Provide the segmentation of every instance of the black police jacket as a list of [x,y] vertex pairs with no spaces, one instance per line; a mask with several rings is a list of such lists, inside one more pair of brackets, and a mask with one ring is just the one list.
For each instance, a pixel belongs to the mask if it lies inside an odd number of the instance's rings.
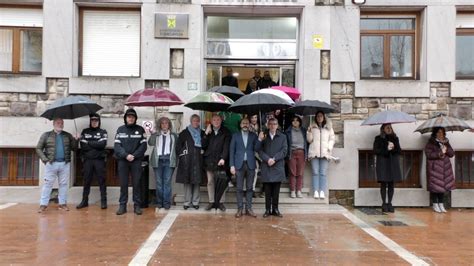
[[81,154],[83,160],[92,159],[106,159],[106,153],[105,149],[107,142],[107,131],[103,129],[99,128],[94,128],[90,127],[85,129],[82,131],[80,140]]

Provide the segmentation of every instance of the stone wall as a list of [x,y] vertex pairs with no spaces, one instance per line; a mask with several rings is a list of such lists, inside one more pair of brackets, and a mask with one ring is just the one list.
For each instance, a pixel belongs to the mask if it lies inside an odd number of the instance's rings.
[[[46,93],[0,93],[0,116],[26,116],[30,117],[39,116],[45,111],[47,106],[59,98],[69,96],[69,79],[65,78],[48,78],[46,84],[47,88]],[[85,95],[100,105],[104,108],[99,112],[105,117],[121,117],[124,113],[124,105],[125,101],[128,96],[124,95]]]
[[336,135],[336,147],[343,148],[344,146],[343,134],[344,126],[344,120],[363,120],[376,113],[387,109],[403,111],[414,116],[419,120],[426,120],[438,113],[444,113],[448,115],[466,120],[470,120],[474,119],[474,98],[456,98],[450,97],[450,83],[444,83],[434,82],[430,84],[430,97],[418,98],[406,98],[354,97],[355,86],[354,83],[331,83],[331,104],[336,107],[336,112],[330,115]]

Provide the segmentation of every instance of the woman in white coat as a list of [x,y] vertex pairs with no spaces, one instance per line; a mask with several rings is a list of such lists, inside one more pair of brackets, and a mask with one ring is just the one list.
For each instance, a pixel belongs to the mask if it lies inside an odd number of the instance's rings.
[[315,123],[308,128],[307,135],[307,140],[309,144],[308,153],[308,159],[310,160],[312,168],[312,178],[314,194],[314,198],[319,198],[324,199],[327,191],[327,172],[329,160],[328,159],[331,155],[335,141],[335,135],[330,120],[326,118],[325,114],[322,112],[318,112],[315,117]]

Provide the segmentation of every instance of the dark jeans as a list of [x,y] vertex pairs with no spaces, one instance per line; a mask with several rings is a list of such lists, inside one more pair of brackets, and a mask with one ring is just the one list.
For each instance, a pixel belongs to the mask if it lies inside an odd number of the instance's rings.
[[142,172],[141,160],[135,160],[131,162],[122,159],[118,161],[118,172],[120,184],[120,196],[119,201],[120,205],[126,205],[128,201],[128,181],[129,175],[131,175],[133,190],[133,201],[135,206],[140,206],[141,202],[140,195],[140,180]]
[[444,193],[432,193],[432,197],[433,203],[444,203]]
[[273,182],[271,183],[264,183],[265,197],[265,206],[267,211],[270,211],[278,209],[279,197],[281,182]]
[[243,184],[245,179],[246,185],[246,208],[247,210],[252,209],[253,186],[254,179],[255,173],[255,169],[252,170],[248,168],[247,162],[244,162],[241,168],[236,171],[237,191],[237,205],[238,209],[242,209],[243,207]]
[[170,208],[171,204],[171,179],[173,171],[173,168],[170,167],[170,161],[169,157],[164,159],[159,159],[158,167],[154,168],[153,167],[154,171],[156,180],[156,195],[157,207]]
[[85,159],[83,166],[83,174],[84,180],[83,199],[87,199],[90,193],[90,189],[91,185],[94,175],[97,177],[99,184],[101,196],[101,200],[106,200],[106,185],[105,178],[106,164],[104,159]]

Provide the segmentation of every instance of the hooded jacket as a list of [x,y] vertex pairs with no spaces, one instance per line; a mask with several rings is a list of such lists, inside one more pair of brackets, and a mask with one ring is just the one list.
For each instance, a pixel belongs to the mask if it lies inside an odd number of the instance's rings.
[[[128,109],[124,115],[124,125],[119,127],[117,130],[114,143],[114,155],[117,159],[126,160],[126,157],[130,154],[134,156],[135,160],[143,158],[147,148],[147,143],[145,134],[145,130],[140,126],[136,124],[137,118],[138,118],[135,109]],[[131,125],[128,125],[126,119],[127,115],[133,115],[135,118],[135,123]]]
[[99,119],[99,124],[97,128],[93,128],[90,122],[89,128],[86,128],[82,131],[80,140],[81,154],[83,160],[98,159],[106,159],[106,152],[105,148],[107,143],[107,131],[100,128],[101,123],[99,114],[94,114],[89,116],[90,118],[94,117]]

